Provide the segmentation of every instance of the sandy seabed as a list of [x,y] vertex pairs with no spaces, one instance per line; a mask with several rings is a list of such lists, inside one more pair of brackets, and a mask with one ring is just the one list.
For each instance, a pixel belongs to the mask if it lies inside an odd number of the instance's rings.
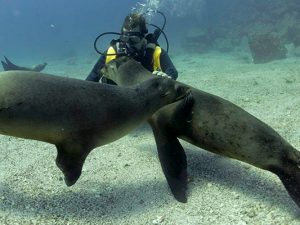
[[[181,142],[186,151],[188,162],[188,171],[190,179],[188,193],[188,203],[184,204],[177,202],[171,194],[159,164],[154,139],[148,126],[144,124],[138,129],[119,140],[96,149],[89,155],[84,166],[82,176],[76,184],[69,188],[65,184],[61,173],[55,165],[56,150],[55,146],[41,142],[0,135],[0,224],[18,224],[22,225],[37,224],[83,224],[113,224],[139,225],[150,224],[175,225],[232,225],[293,225],[300,224],[300,210],[289,196],[280,181],[275,175],[238,161],[213,154],[182,141]],[[226,55],[209,53],[200,55],[184,55],[172,57],[180,74],[178,80],[231,101],[270,125],[300,151],[300,58],[290,57],[286,59],[265,64],[252,64],[249,57],[241,53]],[[60,64],[51,61],[44,72],[61,75],[77,74],[79,79],[84,79],[93,65],[85,63],[70,66],[61,60]]]

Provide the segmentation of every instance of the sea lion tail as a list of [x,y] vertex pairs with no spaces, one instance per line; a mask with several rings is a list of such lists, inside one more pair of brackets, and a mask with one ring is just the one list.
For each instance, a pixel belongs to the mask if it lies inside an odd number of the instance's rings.
[[3,71],[7,71],[8,70],[8,66],[6,62],[2,61],[1,61],[3,69],[5,70]]
[[[5,56],[4,57],[4,58],[6,62],[3,62],[2,62],[3,67],[5,71],[10,70],[18,70],[19,66],[18,66],[14,64]],[[3,64],[3,63],[5,64],[5,68]]]

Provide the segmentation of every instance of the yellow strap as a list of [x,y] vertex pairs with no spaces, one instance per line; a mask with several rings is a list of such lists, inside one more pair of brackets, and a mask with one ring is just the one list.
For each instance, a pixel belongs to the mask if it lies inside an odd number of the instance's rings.
[[116,56],[116,51],[115,50],[112,46],[108,48],[110,49],[107,50],[107,54],[115,54],[113,55],[107,55],[106,58],[105,64],[106,62],[106,64],[110,62],[111,60],[115,59],[117,55]]
[[153,54],[153,70],[155,71],[159,71],[163,70],[161,68],[160,61],[160,57],[162,49],[158,46],[156,46]]

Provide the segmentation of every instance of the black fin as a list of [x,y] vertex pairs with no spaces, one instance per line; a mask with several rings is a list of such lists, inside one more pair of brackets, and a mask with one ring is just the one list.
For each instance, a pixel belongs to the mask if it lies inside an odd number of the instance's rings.
[[76,183],[76,182],[79,178],[81,174],[82,168],[85,160],[90,151],[82,146],[75,143],[71,143],[73,144],[62,144],[56,145],[57,150],[58,154],[57,152],[56,164],[59,168],[64,174],[65,178],[65,182],[67,186],[71,186]]
[[291,165],[284,166],[284,168],[274,168],[268,169],[272,172],[273,172],[278,175],[280,179],[284,185],[290,196],[298,206],[299,208],[300,206],[300,168],[296,165],[293,164]]
[[164,129],[162,129],[151,124],[155,138],[156,144],[157,146],[159,159],[164,173],[170,188],[175,198],[179,201],[185,203],[187,202],[186,192],[187,188],[187,165],[186,156],[183,148],[176,137],[176,136],[169,133]]

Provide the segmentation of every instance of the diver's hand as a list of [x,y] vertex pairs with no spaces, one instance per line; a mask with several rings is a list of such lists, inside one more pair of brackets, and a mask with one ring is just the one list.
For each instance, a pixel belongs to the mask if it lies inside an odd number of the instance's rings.
[[153,71],[152,74],[158,76],[167,77],[168,78],[172,78],[170,76],[165,73],[161,71]]

